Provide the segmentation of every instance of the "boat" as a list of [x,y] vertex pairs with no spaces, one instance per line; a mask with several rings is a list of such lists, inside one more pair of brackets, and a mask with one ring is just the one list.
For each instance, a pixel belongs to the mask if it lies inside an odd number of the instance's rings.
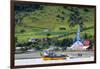
[[45,50],[42,52],[41,53],[42,59],[45,60],[65,60],[67,56],[68,55],[63,54],[59,54],[55,53],[56,52],[52,49],[50,48],[46,50]]

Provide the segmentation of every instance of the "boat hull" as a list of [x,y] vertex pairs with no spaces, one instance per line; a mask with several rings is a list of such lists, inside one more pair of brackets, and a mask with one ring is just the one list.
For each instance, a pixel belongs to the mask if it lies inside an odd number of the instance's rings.
[[53,57],[43,56],[42,59],[45,60],[65,60],[67,58],[65,57]]

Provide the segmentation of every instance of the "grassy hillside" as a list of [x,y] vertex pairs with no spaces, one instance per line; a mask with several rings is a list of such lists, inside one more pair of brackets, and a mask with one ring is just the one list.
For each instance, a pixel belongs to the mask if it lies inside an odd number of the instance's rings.
[[85,33],[89,33],[87,34],[93,36],[94,34],[94,9],[92,8],[80,8],[76,7],[64,6],[58,6],[42,5],[38,5],[32,4],[34,5],[16,5],[15,8],[15,20],[16,18],[15,25],[15,37],[17,37],[18,42],[26,42],[31,38],[46,38],[48,33],[50,34],[49,38],[56,37],[60,36],[64,34],[64,36],[59,38],[59,40],[61,40],[67,38],[75,38],[78,26],[78,24],[76,24],[71,28],[70,29],[69,22],[70,14],[74,12],[74,10],[78,10],[83,19],[83,24],[84,24],[83,26],[84,28],[82,32],[81,31],[81,36]]

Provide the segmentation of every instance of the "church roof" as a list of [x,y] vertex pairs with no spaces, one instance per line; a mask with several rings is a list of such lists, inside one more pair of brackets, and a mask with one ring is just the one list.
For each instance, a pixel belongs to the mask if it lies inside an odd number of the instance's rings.
[[74,43],[73,44],[71,47],[72,48],[76,46],[84,46],[82,42],[78,41],[77,41]]

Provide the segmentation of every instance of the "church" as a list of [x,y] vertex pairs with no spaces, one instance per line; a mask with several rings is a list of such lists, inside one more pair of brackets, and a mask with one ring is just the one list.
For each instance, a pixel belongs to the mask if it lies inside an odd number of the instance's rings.
[[72,45],[71,48],[73,50],[86,50],[89,46],[90,45],[86,46],[81,42],[80,35],[80,26],[79,26],[77,31],[76,40]]

